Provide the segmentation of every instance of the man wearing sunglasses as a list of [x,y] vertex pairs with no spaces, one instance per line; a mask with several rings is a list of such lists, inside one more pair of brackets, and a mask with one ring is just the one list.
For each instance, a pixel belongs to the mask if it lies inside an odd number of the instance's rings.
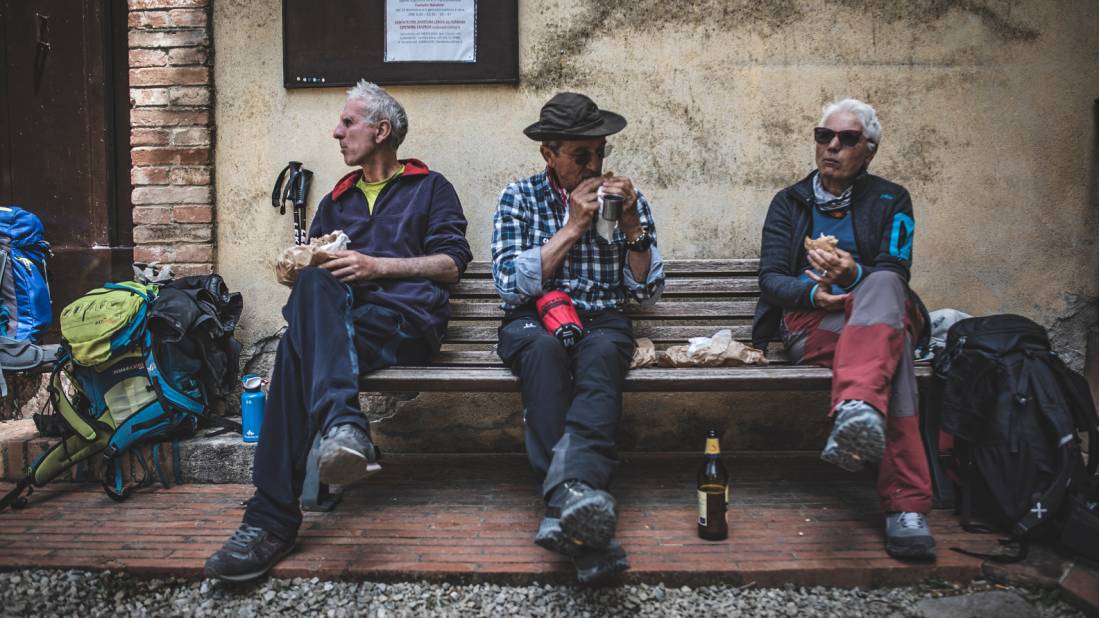
[[[914,223],[911,200],[905,188],[867,172],[880,144],[881,126],[874,109],[862,101],[846,99],[827,105],[814,132],[816,170],[797,183],[779,192],[771,202],[763,229],[759,281],[762,292],[753,323],[753,345],[763,349],[778,333],[795,363],[820,365],[833,368],[831,408],[834,424],[821,458],[851,472],[861,470],[867,462],[879,464],[878,492],[886,518],[886,549],[895,558],[934,559],[934,541],[925,517],[932,504],[930,475],[919,431],[913,349],[927,334],[928,315],[918,296],[909,289]],[[835,237],[837,250],[806,248],[805,238]]]
[[[631,299],[644,303],[656,302],[664,287],[664,275],[649,204],[627,176],[602,176],[604,159],[611,152],[605,138],[625,128],[624,117],[599,108],[589,97],[574,93],[559,93],[543,106],[539,121],[524,129],[527,137],[539,142],[545,170],[510,184],[503,191],[494,218],[492,249],[494,283],[506,314],[500,330],[498,354],[521,380],[528,458],[539,479],[547,510],[534,542],[572,558],[583,584],[604,578],[628,568],[622,548],[613,540],[617,519],[616,503],[607,490],[616,456],[614,440],[622,405],[622,386],[635,347],[631,323],[621,308]],[[584,335],[569,347],[545,329],[535,306],[540,297],[551,292],[563,292],[573,301]],[[622,210],[609,242],[597,232],[595,223],[600,214],[599,193],[622,197]]]

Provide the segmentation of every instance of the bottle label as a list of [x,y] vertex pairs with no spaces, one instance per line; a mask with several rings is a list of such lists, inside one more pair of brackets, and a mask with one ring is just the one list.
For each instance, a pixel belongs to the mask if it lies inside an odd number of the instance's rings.
[[698,524],[701,526],[707,526],[707,493],[703,491],[697,491],[698,509]]
[[708,438],[706,442],[705,453],[707,455],[720,455],[719,440],[716,438]]

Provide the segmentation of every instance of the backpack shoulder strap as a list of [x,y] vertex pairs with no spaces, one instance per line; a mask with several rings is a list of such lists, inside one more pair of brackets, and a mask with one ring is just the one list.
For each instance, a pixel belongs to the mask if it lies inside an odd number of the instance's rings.
[[[1066,490],[1075,468],[1072,458],[1077,456],[1077,451],[1074,447],[1076,436],[1072,433],[1068,435],[1058,435],[1059,442],[1056,448],[1056,470],[1050,484],[1029,510],[1014,526],[1012,533],[1022,538],[1034,527],[1044,522],[1056,513],[1064,500]],[[1026,397],[1029,393],[1036,397],[1040,408],[1051,425],[1058,427],[1058,421],[1050,416],[1048,411],[1060,409],[1059,403],[1051,394],[1047,388],[1059,385],[1047,383],[1035,374],[1051,366],[1048,359],[1034,354],[1026,354],[1021,372],[1022,381],[1026,381],[1029,385],[1020,386],[1015,394],[1019,397]]]
[[67,373],[72,384],[79,388],[79,382],[65,370],[71,358],[67,354],[58,360],[53,371],[47,388],[51,402],[68,426],[78,435],[86,441],[94,441],[105,432],[109,433],[114,429],[108,426],[102,421],[88,417],[75,407],[66,394],[60,379],[61,372]]
[[196,416],[202,416],[206,407],[205,403],[201,398],[197,399],[181,391],[167,379],[165,379],[155,355],[151,332],[147,330],[142,343],[142,349],[145,367],[150,383],[162,404],[169,406],[173,409],[183,411]]
[[1072,412],[1075,425],[1077,430],[1087,432],[1089,437],[1087,467],[1089,477],[1097,473],[1098,421],[1097,409],[1087,382],[1081,375],[1073,371],[1055,354],[1050,353],[1049,363]]

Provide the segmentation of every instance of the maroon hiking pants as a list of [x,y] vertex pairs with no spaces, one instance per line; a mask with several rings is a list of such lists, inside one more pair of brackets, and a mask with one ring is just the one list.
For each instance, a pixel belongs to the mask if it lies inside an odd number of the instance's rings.
[[914,342],[923,326],[923,320],[906,284],[898,275],[888,271],[878,271],[867,276],[848,297],[844,311],[804,310],[785,311],[783,321],[783,338],[792,362],[830,367],[834,371],[830,413],[844,400],[862,400],[886,415],[886,448],[879,470],[878,488],[882,509],[886,512],[902,511],[927,513],[932,507],[931,479],[919,428],[917,387],[914,370],[913,353]]

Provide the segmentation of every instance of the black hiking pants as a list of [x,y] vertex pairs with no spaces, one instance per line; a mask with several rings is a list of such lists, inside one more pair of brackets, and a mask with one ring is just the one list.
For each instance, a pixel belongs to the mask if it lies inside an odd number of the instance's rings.
[[616,462],[615,437],[622,410],[622,387],[635,347],[631,320],[619,310],[581,315],[587,334],[568,351],[557,338],[547,332],[533,310],[510,313],[499,330],[498,354],[520,380],[524,412],[526,447],[529,460],[541,483],[545,500],[559,483],[569,480],[581,480],[598,489],[606,489],[610,483],[612,470]]
[[324,269],[313,267],[302,270],[282,312],[288,325],[278,347],[259,440],[254,457],[253,480],[257,492],[248,502],[243,522],[263,528],[288,541],[295,539],[302,520],[299,500],[303,487],[307,458],[315,433],[343,424],[354,424],[369,433],[369,423],[359,406],[359,375],[394,364],[421,364],[432,354],[431,347],[401,313],[373,304],[356,302],[355,288],[345,285]]

